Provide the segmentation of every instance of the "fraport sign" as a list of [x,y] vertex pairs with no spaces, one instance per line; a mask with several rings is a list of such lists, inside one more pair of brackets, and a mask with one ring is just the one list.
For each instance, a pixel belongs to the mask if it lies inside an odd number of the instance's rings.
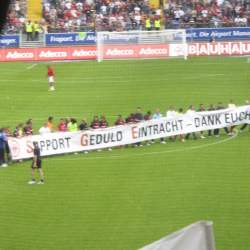
[[233,27],[229,28],[202,28],[186,29],[187,37],[188,42],[192,41],[238,41],[242,40],[249,41],[250,37],[250,27]]
[[46,34],[45,41],[46,41],[46,45],[51,45],[55,46],[62,45],[92,45],[96,44],[96,36],[95,32],[78,32],[76,33],[56,33]]

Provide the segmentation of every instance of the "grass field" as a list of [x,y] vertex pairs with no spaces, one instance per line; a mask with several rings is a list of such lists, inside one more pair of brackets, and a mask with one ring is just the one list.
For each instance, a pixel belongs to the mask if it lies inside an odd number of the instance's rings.
[[[196,221],[205,219],[214,221],[217,250],[250,250],[250,219],[250,153],[249,146],[250,134],[247,130],[233,137],[223,135],[219,138],[207,138],[203,140],[180,142],[168,142],[164,145],[156,144],[149,147],[116,149],[112,151],[92,152],[87,155],[82,154],[52,157],[44,159],[45,185],[27,185],[30,175],[30,162],[26,161],[0,170],[0,250],[69,250],[91,249],[110,250],[129,250],[137,249],[170,233]],[[47,120],[48,115],[53,115],[56,123],[61,117],[75,117],[79,120],[85,116],[89,122],[94,115],[106,114],[109,122],[113,122],[117,114],[127,115],[135,110],[138,105],[145,111],[149,110],[153,112],[158,106],[164,114],[170,104],[186,109],[191,103],[197,107],[200,103],[207,105],[220,101],[227,104],[231,98],[238,104],[243,104],[245,100],[250,98],[250,66],[245,58],[205,57],[186,60],[107,61],[102,63],[90,62],[58,63],[54,65],[57,83],[55,92],[48,92],[46,73],[46,64],[10,63],[0,64],[0,125],[13,127],[31,117],[36,131]]]

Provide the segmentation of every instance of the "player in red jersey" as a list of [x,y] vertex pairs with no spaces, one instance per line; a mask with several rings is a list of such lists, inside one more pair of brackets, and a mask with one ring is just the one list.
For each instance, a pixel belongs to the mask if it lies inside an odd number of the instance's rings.
[[121,115],[118,115],[118,117],[116,121],[115,122],[116,127],[117,126],[124,125],[126,123],[124,119],[123,119]]
[[94,116],[93,120],[91,124],[91,128],[94,129],[99,129],[100,127],[100,123],[98,117],[99,116]]
[[60,123],[58,125],[58,131],[62,132],[66,132],[67,130],[67,124],[65,120],[66,119],[61,118],[60,121]]
[[55,73],[53,68],[49,65],[47,67],[47,73],[49,85],[49,89],[50,91],[54,91],[55,89],[54,82],[55,84],[54,76],[55,78]]
[[107,128],[108,127],[108,123],[105,116],[101,116],[101,118],[99,122],[99,127],[102,128]]

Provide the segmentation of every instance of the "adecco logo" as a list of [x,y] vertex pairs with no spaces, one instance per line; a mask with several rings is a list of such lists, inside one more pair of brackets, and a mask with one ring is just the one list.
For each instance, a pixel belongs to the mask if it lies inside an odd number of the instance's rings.
[[67,57],[67,52],[65,51],[52,51],[48,50],[46,51],[43,50],[39,53],[38,57],[41,58],[63,58]]
[[105,56],[130,56],[134,55],[134,50],[132,49],[119,49],[116,48],[112,49],[108,49],[105,54],[107,55]]
[[13,158],[17,158],[19,156],[20,152],[20,148],[21,148],[19,143],[18,140],[11,138],[9,138],[8,141],[9,146],[11,150],[11,153]]
[[34,58],[34,53],[30,52],[24,52],[12,51],[14,52],[10,51],[12,52],[8,52],[6,56],[6,59],[30,59]]
[[141,48],[139,52],[139,55],[166,55],[168,54],[168,50],[165,48]]
[[73,49],[72,56],[75,57],[96,57],[97,51],[95,50],[89,50],[79,49],[81,50],[76,49],[74,51]]

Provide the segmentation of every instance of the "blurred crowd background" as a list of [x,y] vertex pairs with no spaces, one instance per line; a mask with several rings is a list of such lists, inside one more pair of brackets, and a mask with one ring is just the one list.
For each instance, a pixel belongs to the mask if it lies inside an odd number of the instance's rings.
[[[38,20],[31,20],[32,23],[37,22],[39,25],[39,33],[56,32],[93,31],[113,31],[144,30],[157,29],[156,25],[156,20],[160,20],[160,29],[166,29],[214,27],[245,27],[250,26],[250,0],[166,0],[168,1],[159,0],[159,4],[154,4],[153,0],[56,0],[37,0],[36,6],[42,11]],[[25,32],[26,28],[26,24],[30,18],[27,14],[29,7],[26,0],[11,0],[11,4],[8,13],[7,22],[3,32],[11,34],[16,33]]]

